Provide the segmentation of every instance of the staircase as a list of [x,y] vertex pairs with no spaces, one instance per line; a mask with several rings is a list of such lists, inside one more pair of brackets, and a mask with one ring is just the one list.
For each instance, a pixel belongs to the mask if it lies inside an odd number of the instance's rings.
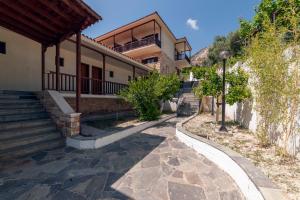
[[193,90],[192,92],[193,87],[197,86],[197,82],[184,82],[182,85],[181,90],[179,95],[179,99],[177,105],[177,115],[180,116],[190,116],[198,112],[200,104],[199,99],[194,95]]
[[0,91],[0,159],[8,159],[26,156],[32,154],[42,151],[61,147],[64,145],[64,141],[59,131],[57,130],[55,125],[52,121],[47,112],[46,112],[34,93],[30,92],[10,91]]

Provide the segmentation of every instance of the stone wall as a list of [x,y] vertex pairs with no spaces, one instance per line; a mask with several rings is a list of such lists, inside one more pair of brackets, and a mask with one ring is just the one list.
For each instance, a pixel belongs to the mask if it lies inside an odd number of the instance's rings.
[[80,113],[75,113],[74,111],[65,100],[58,91],[44,91],[38,93],[38,96],[41,102],[49,113],[52,119],[55,123],[57,127],[61,132],[64,137],[74,136],[79,134],[80,132]]
[[[114,98],[102,97],[104,98],[98,97],[97,98],[91,97],[81,97],[80,102],[80,112],[84,115],[99,113],[110,113],[127,111],[131,111],[133,110],[131,106],[121,98]],[[74,97],[65,97],[66,100],[70,105],[74,110],[75,108],[76,102]]]

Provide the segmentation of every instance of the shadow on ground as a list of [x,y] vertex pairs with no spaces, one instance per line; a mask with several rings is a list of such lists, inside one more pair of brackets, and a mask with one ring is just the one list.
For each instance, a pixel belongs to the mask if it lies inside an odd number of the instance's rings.
[[[59,149],[47,152],[43,152],[17,161],[10,165],[0,171],[0,193],[1,199],[56,199],[106,199],[130,199],[132,198],[114,189],[113,186],[120,178],[166,139],[165,137],[141,133],[127,138],[98,150],[92,150],[84,151],[67,148]],[[126,184],[126,180],[122,181]]]

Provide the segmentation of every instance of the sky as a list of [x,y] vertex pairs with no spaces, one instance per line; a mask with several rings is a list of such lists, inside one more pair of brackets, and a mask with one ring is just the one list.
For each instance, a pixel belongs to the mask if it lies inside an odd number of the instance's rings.
[[157,11],[177,38],[185,36],[187,37],[193,49],[193,53],[212,44],[214,37],[218,35],[225,35],[239,28],[239,18],[250,19],[254,16],[254,8],[259,4],[260,0],[85,0],[85,2],[99,14],[102,16],[103,20],[95,24],[84,31],[85,34],[93,38],[126,24],[145,16],[155,11]]

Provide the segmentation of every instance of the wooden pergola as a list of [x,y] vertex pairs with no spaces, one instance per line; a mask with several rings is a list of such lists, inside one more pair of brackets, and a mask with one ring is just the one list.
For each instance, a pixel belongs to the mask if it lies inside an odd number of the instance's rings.
[[79,102],[81,87],[81,31],[98,21],[102,19],[99,15],[81,0],[4,0],[0,0],[0,26],[4,27],[31,39],[41,44],[42,48],[41,47],[42,90],[46,89],[44,83],[45,63],[45,53],[48,47],[56,45],[56,55],[55,59],[56,67],[56,89],[59,90],[60,86],[59,77],[60,71],[59,67],[60,47],[60,43],[64,40],[75,34],[76,34],[76,112],[79,112],[80,107]]

